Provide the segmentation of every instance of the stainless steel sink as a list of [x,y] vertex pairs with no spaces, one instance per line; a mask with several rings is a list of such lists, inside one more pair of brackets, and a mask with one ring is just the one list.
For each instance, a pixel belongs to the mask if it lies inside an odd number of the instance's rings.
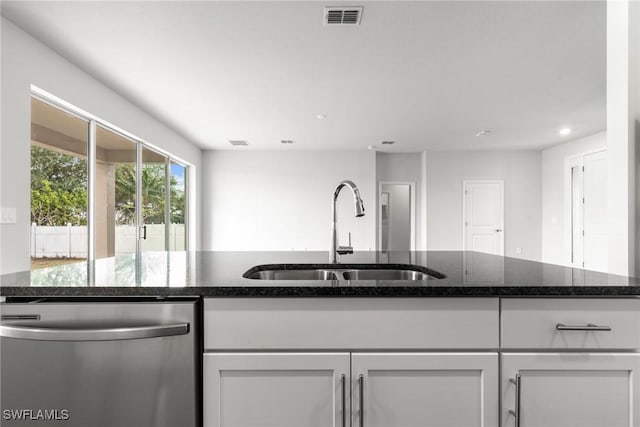
[[251,279],[266,280],[366,280],[413,281],[440,279],[445,277],[444,275],[421,266],[405,264],[358,264],[354,265],[344,264],[271,264],[269,265],[260,265],[253,267],[244,273],[243,277]]
[[245,273],[243,277],[252,279],[269,280],[339,280],[338,277],[334,271],[319,269],[291,270],[286,270],[281,269],[277,270],[264,270],[256,271],[250,274]]
[[358,269],[354,270],[346,270],[342,273],[345,280],[426,280],[435,279],[435,278],[426,273],[418,271],[405,269]]

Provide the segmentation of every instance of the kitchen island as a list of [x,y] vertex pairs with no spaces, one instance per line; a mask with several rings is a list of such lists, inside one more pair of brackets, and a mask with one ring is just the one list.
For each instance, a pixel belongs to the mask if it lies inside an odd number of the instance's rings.
[[0,275],[0,297],[35,296],[189,296],[212,297],[445,297],[554,296],[604,296],[609,297],[640,296],[640,279],[475,252],[453,251],[431,251],[427,252],[361,252],[341,257],[341,263],[358,264],[409,264],[421,266],[443,274],[445,278],[421,281],[383,280],[261,280],[244,278],[243,274],[255,265],[274,264],[328,264],[328,252],[145,252],[138,258],[134,255],[125,255],[98,260],[90,264],[82,262],[36,270]]
[[[188,330],[196,338],[198,358],[192,378],[198,379],[197,424],[211,427],[267,425],[290,426],[497,426],[594,427],[599,426],[640,427],[640,295],[639,279],[473,252],[359,253],[341,259],[353,267],[380,264],[397,267],[413,265],[436,278],[425,280],[261,280],[242,277],[255,266],[275,265],[277,269],[311,268],[328,263],[327,252],[162,252],[118,257],[0,276],[0,287],[5,313],[9,305],[19,315],[9,326],[38,327],[43,306],[69,307],[77,303],[165,304],[174,301],[196,301],[196,316]],[[161,367],[147,375],[152,380],[163,373]],[[116,342],[104,349],[118,349]],[[68,393],[60,386],[57,395]]]

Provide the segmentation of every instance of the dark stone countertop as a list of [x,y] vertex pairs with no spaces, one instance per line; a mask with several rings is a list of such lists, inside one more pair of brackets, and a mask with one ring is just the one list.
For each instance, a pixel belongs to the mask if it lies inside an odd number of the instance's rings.
[[342,257],[341,262],[351,264],[414,264],[445,274],[446,278],[420,281],[386,281],[260,280],[243,278],[243,273],[254,266],[262,264],[327,264],[329,252],[150,252],[139,256],[125,255],[99,260],[91,265],[81,262],[43,269],[0,275],[0,296],[8,297],[75,296],[101,296],[108,297],[155,296],[248,297],[473,297],[559,296],[612,297],[640,296],[640,279],[614,275],[506,257],[464,251],[431,251],[427,252],[360,252]]

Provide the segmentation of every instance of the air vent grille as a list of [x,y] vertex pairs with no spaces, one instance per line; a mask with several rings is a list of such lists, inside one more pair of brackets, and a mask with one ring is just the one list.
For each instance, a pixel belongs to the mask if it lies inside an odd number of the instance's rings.
[[248,142],[243,140],[230,140],[229,143],[230,145],[235,146],[248,146]]
[[325,25],[359,25],[361,20],[363,7],[325,7],[324,12],[324,21]]
[[382,141],[381,144],[384,145],[391,145],[395,143],[395,141],[387,140],[386,141]]
[[281,144],[294,144],[294,141],[292,140],[281,140]]

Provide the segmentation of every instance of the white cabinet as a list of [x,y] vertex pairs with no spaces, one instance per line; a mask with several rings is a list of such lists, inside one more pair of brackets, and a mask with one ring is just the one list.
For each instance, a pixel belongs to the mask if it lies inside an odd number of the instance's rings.
[[502,427],[640,427],[640,354],[636,353],[504,353],[502,357]]
[[594,299],[528,298],[502,299],[501,310],[501,349],[531,349],[538,348],[563,350],[570,349],[579,349],[584,351],[605,349],[610,350],[640,348],[640,299],[612,299],[598,298]]
[[350,364],[350,353],[229,353],[204,354],[204,427],[347,427],[350,408],[349,384]]
[[352,357],[352,391],[353,401],[352,426],[383,427],[468,427],[497,426],[499,409],[498,394],[498,353],[354,353]]
[[[387,427],[467,427],[496,426],[498,422],[498,353],[210,353],[204,354],[204,427],[346,427],[350,426]],[[365,415],[361,425],[361,413]]]
[[499,304],[497,298],[207,298],[204,304],[204,341],[206,349],[224,351],[242,349],[261,351],[291,349],[306,351],[343,349],[360,350],[387,350],[394,351],[406,349],[495,349],[499,344]]
[[399,298],[221,299],[205,300],[204,325],[204,426],[212,427],[444,427],[640,427],[640,299],[614,299],[551,298],[547,299],[497,298]]

